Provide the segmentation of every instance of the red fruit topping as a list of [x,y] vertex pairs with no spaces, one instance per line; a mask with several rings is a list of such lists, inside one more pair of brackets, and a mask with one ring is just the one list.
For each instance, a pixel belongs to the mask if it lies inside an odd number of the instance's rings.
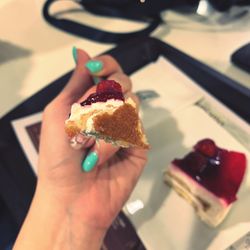
[[82,106],[89,105],[93,104],[91,103],[101,102],[105,102],[110,99],[113,99],[120,100],[124,101],[124,98],[120,84],[116,82],[113,80],[102,80],[97,86],[96,93],[91,94],[86,100],[81,103]]
[[215,156],[217,152],[217,148],[213,140],[209,139],[204,139],[200,141],[194,146],[194,149],[198,151],[206,156],[211,157]]
[[229,189],[237,193],[239,186],[243,179],[245,173],[246,167],[246,158],[244,154],[237,152],[231,151],[229,152],[224,150],[221,155],[222,161],[224,165],[226,173],[224,175],[225,182],[230,183]]
[[85,101],[81,102],[82,107],[83,106],[87,105],[91,105],[92,103],[101,102],[105,102],[110,99],[116,99],[124,101],[124,98],[122,93],[121,93],[115,92],[117,93],[99,93],[101,94],[95,93],[91,94]]
[[[229,204],[237,199],[236,195],[243,179],[245,173],[246,167],[246,158],[244,154],[238,152],[228,151],[224,149],[218,148],[214,142],[208,138],[197,143],[194,148],[195,151],[191,152],[182,159],[177,159],[172,162],[181,169],[193,179],[203,186],[208,190],[213,193],[218,197],[222,198]],[[215,149],[212,148],[214,143]],[[215,151],[215,154],[211,154]],[[208,155],[214,155],[211,157]]]
[[188,166],[188,168],[192,174],[197,175],[203,172],[206,167],[207,163],[206,157],[205,159],[204,156],[200,154],[195,152],[192,152],[187,155],[181,160],[173,160],[174,164],[179,165],[182,167],[184,167]]
[[122,93],[122,89],[120,84],[113,80],[104,80],[100,82],[97,86],[96,93],[113,92],[118,92]]

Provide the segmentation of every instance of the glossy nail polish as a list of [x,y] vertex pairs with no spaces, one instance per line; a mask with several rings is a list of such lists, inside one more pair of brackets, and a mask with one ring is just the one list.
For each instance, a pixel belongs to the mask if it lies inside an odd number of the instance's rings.
[[75,62],[76,65],[77,63],[77,48],[74,46],[73,45],[72,52],[73,58]]
[[98,156],[96,152],[90,152],[84,160],[82,164],[82,168],[84,170],[82,171],[89,172],[93,169],[96,164],[98,160]]
[[101,78],[96,76],[91,77],[93,78],[93,81],[96,86],[101,80]]
[[102,70],[103,66],[103,63],[101,61],[95,60],[92,60],[88,61],[85,65],[86,67],[92,74],[97,73]]

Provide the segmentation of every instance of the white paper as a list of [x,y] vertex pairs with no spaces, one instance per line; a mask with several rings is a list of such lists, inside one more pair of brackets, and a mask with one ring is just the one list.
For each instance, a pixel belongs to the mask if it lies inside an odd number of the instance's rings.
[[42,113],[37,113],[12,121],[12,125],[19,141],[24,153],[28,160],[35,174],[37,174],[38,154],[38,153],[28,133],[26,128],[31,125],[34,124],[41,122],[42,118]]
[[190,105],[194,103],[200,99],[203,95],[201,91],[196,87],[194,82],[181,71],[172,64],[168,62],[165,58],[161,57],[154,63],[152,63],[145,67],[134,73],[131,78],[133,83],[133,91],[152,89],[156,91],[161,97],[156,99],[150,102],[151,106],[158,107],[164,106],[168,113],[172,113],[182,109],[186,106]]

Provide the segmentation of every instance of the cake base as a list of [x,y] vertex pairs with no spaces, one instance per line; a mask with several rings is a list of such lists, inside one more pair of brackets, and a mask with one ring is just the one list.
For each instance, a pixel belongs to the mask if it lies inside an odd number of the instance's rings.
[[135,109],[132,105],[126,103],[118,108],[113,114],[105,113],[101,115],[96,116],[93,120],[93,125],[96,136],[102,139],[107,140],[114,141],[118,145],[125,147],[131,146],[135,146],[143,148],[148,148],[148,146],[145,142],[146,139],[142,131],[141,125],[139,120],[138,115]]
[[164,174],[164,181],[170,186],[182,197],[191,204],[194,208],[199,217],[206,223],[211,226],[214,227],[218,226],[224,219],[228,213],[232,205],[227,204],[224,200],[219,198],[210,192],[197,182],[190,177],[176,166],[172,163]]

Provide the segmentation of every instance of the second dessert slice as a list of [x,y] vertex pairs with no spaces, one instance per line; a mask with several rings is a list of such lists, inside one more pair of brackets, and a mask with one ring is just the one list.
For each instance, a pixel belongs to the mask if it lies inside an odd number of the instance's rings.
[[237,193],[241,185],[246,169],[246,158],[243,153],[231,151],[219,147],[210,139],[203,139],[196,144],[193,150],[182,158],[173,160],[164,175],[166,182],[175,189],[178,194],[185,198],[188,202],[192,204],[200,218],[208,224],[212,226],[217,226],[222,222],[228,213],[232,205],[237,199]]

